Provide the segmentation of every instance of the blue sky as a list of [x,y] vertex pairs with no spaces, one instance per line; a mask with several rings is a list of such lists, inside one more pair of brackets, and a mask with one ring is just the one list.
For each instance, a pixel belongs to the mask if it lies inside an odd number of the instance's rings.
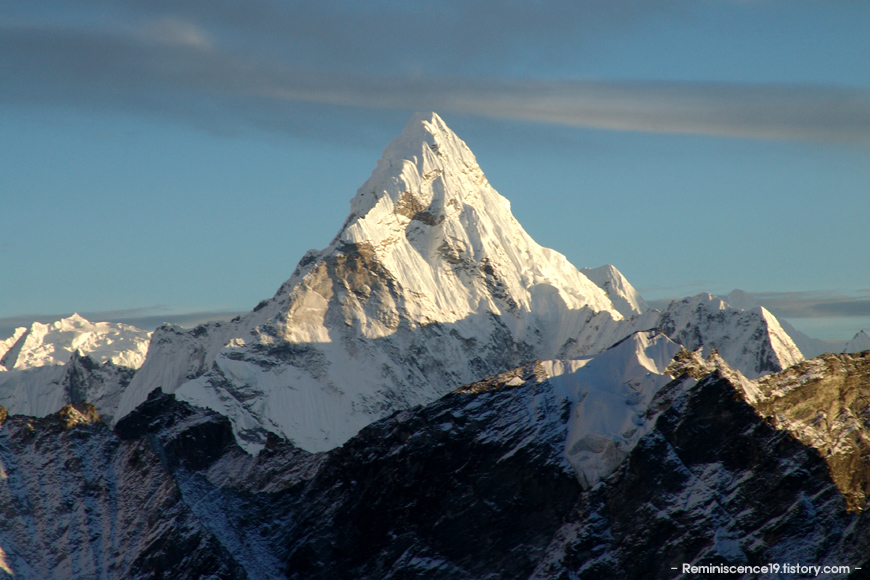
[[492,184],[511,201],[516,217],[539,243],[562,251],[577,267],[614,263],[649,300],[743,288],[814,337],[845,340],[870,322],[870,2],[775,0],[512,2],[287,2],[222,0],[127,2],[72,0],[4,5],[0,18],[0,326],[72,312],[155,325],[162,319],[186,322],[249,309],[278,288],[307,249],[325,247],[348,214],[348,202],[372,170],[381,151],[416,110],[435,110],[470,145]]

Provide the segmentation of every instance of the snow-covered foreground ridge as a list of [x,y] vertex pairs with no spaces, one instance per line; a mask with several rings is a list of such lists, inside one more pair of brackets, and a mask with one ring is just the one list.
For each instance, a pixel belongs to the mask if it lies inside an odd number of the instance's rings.
[[[546,420],[565,430],[564,435],[554,439],[564,441],[564,458],[573,469],[581,485],[587,489],[610,475],[628,455],[642,437],[652,429],[661,410],[655,410],[651,405],[661,389],[675,378],[667,372],[673,357],[684,349],[659,331],[641,331],[633,334],[604,352],[591,356],[565,360],[549,360],[536,363],[534,373],[524,380],[513,376],[516,372],[508,372],[486,381],[487,385],[517,387],[527,383],[546,383],[547,389],[533,389],[554,400],[543,402],[534,398],[529,401],[534,407],[570,408],[567,421],[553,415]],[[478,383],[463,389],[472,392],[484,383]],[[693,385],[693,380],[679,386],[681,391]],[[525,415],[534,415],[532,408]]]
[[732,346],[745,374],[755,376],[789,363],[790,339],[778,340],[773,318],[696,297],[663,314],[648,307],[624,277],[611,266],[580,272],[563,255],[535,243],[512,215],[509,202],[491,187],[468,147],[433,113],[415,115],[398,138],[388,145],[370,178],[351,201],[351,212],[334,240],[322,251],[309,251],[275,296],[232,322],[206,324],[191,330],[165,326],[155,332],[146,361],[123,394],[116,417],[129,413],[158,387],[196,405],[208,407],[230,418],[239,442],[252,453],[262,447],[268,431],[284,436],[307,451],[323,451],[341,444],[366,425],[396,410],[431,401],[459,386],[535,360],[568,359],[596,354],[636,331],[657,327],[667,314],[672,336],[709,337],[703,345],[715,348],[732,339],[711,326],[727,322],[726,330],[742,330]]

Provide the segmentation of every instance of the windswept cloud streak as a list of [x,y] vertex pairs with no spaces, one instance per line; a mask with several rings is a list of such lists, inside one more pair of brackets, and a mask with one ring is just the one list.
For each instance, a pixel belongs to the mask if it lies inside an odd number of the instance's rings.
[[500,91],[489,98],[466,102],[464,112],[601,129],[650,132],[695,134],[744,138],[860,142],[870,141],[870,91],[793,86],[722,85],[687,83],[590,83],[576,82],[545,84]]
[[156,112],[199,125],[214,125],[218,131],[226,124],[293,131],[293,117],[300,114],[296,105],[311,104],[380,109],[427,110],[609,130],[706,135],[745,138],[870,143],[870,90],[809,86],[642,82],[592,82],[586,81],[392,77],[327,70],[314,71],[291,66],[279,59],[268,60],[243,51],[230,51],[197,25],[173,17],[150,20],[127,32],[0,24],[0,78],[0,103],[8,105],[36,104],[73,106],[95,110],[109,108],[132,112]]
[[777,315],[787,318],[831,318],[870,317],[870,297],[862,296],[850,296],[835,292],[770,292],[752,293],[753,298]]

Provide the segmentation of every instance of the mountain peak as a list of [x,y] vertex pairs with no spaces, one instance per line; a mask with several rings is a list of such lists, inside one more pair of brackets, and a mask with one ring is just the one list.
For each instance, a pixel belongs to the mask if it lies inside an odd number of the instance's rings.
[[735,308],[746,310],[751,310],[760,306],[751,295],[745,291],[738,289],[733,289],[723,300]]
[[843,350],[844,353],[849,353],[862,352],[870,349],[870,336],[863,330],[861,330],[847,343]]
[[[476,186],[485,183],[486,179],[470,149],[436,113],[417,113],[407,124],[401,134],[388,144],[370,177],[358,191],[351,203],[351,213],[348,221],[368,213],[381,202],[385,202],[387,212],[412,218],[417,212],[425,209],[432,210],[432,201],[438,202],[438,186],[435,182],[442,176],[467,175]],[[452,193],[461,197],[464,189],[454,187]],[[505,199],[501,205],[509,209]],[[471,192],[477,188],[464,188]]]
[[605,291],[616,309],[626,318],[642,314],[650,309],[642,297],[615,266],[609,264],[596,268],[584,268],[580,271],[597,285]]
[[100,363],[110,360],[115,364],[137,369],[144,361],[151,333],[125,324],[105,322],[92,322],[76,313],[68,317],[49,323],[33,322],[30,327],[18,327],[12,337],[0,342],[0,365],[7,370],[19,370],[51,365],[65,365],[77,349]]
[[558,252],[539,246],[512,215],[509,202],[492,188],[467,145],[434,113],[415,114],[402,133],[386,147],[375,169],[351,201],[351,213],[327,248],[308,252],[274,297],[231,323],[213,323],[188,331],[163,327],[156,332],[145,363],[124,392],[115,416],[124,417],[158,387],[190,403],[208,407],[230,418],[239,443],[248,451],[259,451],[267,441],[267,432],[279,434],[308,452],[325,451],[343,443],[366,425],[399,409],[429,402],[458,387],[535,360],[564,360],[599,353],[638,329],[657,327],[689,347],[720,347],[723,358],[756,375],[787,366],[779,351],[790,354],[788,337],[776,342],[770,336],[782,331],[763,311],[744,313],[705,293],[673,304],[665,313],[646,309],[642,299],[614,266],[580,271]]
[[[422,315],[433,320],[443,320],[445,311],[455,312],[452,321],[483,309],[503,311],[505,304],[492,304],[492,285],[498,285],[498,294],[510,297],[508,309],[530,309],[530,289],[543,285],[556,289],[564,305],[573,310],[588,306],[594,311],[609,310],[617,319],[622,317],[614,308],[604,291],[580,273],[559,253],[539,246],[523,229],[511,212],[510,203],[492,188],[467,145],[434,113],[418,113],[409,122],[402,133],[388,145],[371,176],[359,190],[351,203],[351,213],[341,231],[322,256],[350,247],[368,247],[374,259],[415,295],[432,297],[432,311]],[[472,278],[489,280],[488,286],[469,284]]]
[[433,112],[418,112],[413,115],[399,136],[392,141],[385,150],[392,152],[391,148],[407,142],[413,146],[425,143],[431,146],[437,145],[439,141],[444,142],[456,140],[461,141],[456,135],[446,124],[440,116]]
[[603,291],[559,253],[536,244],[512,215],[509,202],[491,186],[467,145],[434,113],[417,114],[387,147],[372,173],[351,202],[351,213],[327,249],[308,252],[274,297],[234,324],[205,326],[199,334],[160,332],[142,370],[137,373],[119,406],[118,416],[124,416],[158,385],[188,402],[207,405],[232,418],[236,434],[249,451],[262,447],[265,430],[280,433],[308,451],[332,449],[372,421],[395,410],[429,401],[463,384],[532,360],[598,352],[624,336],[623,316]]

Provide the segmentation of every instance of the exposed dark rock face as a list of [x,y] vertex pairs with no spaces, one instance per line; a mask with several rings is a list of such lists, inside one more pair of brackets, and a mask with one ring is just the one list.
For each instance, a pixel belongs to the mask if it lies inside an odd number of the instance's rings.
[[31,579],[58,578],[144,579],[157,578],[247,578],[246,571],[236,564],[223,546],[201,524],[185,502],[177,484],[154,451],[142,440],[122,441],[99,420],[93,406],[78,403],[42,419],[10,415],[0,430],[0,460],[5,474],[0,485],[0,505],[6,517],[0,518],[0,543],[5,553],[5,564],[17,578]]
[[157,449],[170,471],[174,471],[183,463],[186,469],[196,471],[208,468],[219,458],[225,454],[234,443],[232,428],[228,419],[215,413],[209,413],[177,400],[172,396],[165,395],[157,388],[136,411],[119,421],[115,428],[115,433],[123,440],[132,440],[150,438],[156,438]]
[[[518,578],[530,575],[581,490],[572,471],[563,458],[565,411],[551,406],[548,382],[535,382],[519,387],[471,389],[450,394],[431,406],[401,413],[369,427],[331,455],[299,499],[300,517],[294,531],[286,572],[289,578]],[[525,370],[523,378],[534,378],[533,364]],[[513,377],[505,373],[504,382]]]
[[714,374],[707,377],[658,418],[656,429],[642,440],[619,470],[601,485],[584,494],[558,534],[535,576],[539,578],[675,578],[684,563],[755,565],[792,562],[858,566],[866,562],[870,541],[870,522],[865,515],[850,514],[819,453],[765,422],[726,379]]
[[[295,529],[287,573],[292,578],[675,578],[684,563],[755,565],[792,562],[860,566],[870,550],[870,522],[864,514],[850,513],[819,453],[763,420],[728,380],[712,373],[672,404],[614,475],[585,493],[561,462],[560,440],[536,435],[529,445],[530,424],[507,431],[492,428],[495,417],[511,417],[511,425],[523,425],[518,408],[548,388],[546,381],[533,386],[503,387],[512,375],[506,372],[500,381],[483,381],[412,414],[408,412],[371,426],[330,457],[300,500],[305,514]],[[548,433],[560,433],[559,410],[549,409],[546,419],[536,418],[534,425],[549,424]],[[671,397],[676,389],[663,388],[661,397]],[[534,365],[523,373],[530,379]]]
[[870,351],[851,354],[827,354],[758,381],[763,396],[755,405],[759,412],[770,419],[777,427],[788,430],[804,443],[817,449],[824,458],[839,489],[846,497],[850,508],[858,510],[866,506],[870,487]]
[[[553,386],[536,363],[469,385],[429,405],[397,413],[364,429],[339,449],[311,455],[273,436],[256,458],[236,446],[228,419],[157,391],[111,432],[84,403],[42,420],[10,415],[0,428],[0,460],[8,477],[0,482],[0,544],[7,555],[0,560],[20,578],[163,578],[338,579],[677,578],[683,563],[752,565],[795,563],[870,567],[870,520],[840,492],[825,457],[757,412],[738,388],[716,371],[697,380],[685,374],[661,390],[651,407],[663,411],[655,425],[611,476],[585,492],[564,457],[565,429],[571,408],[554,403]],[[861,403],[862,386],[848,378],[864,367],[853,355],[841,370],[826,358],[817,366],[836,370],[836,387],[818,386],[817,396]],[[676,366],[695,368],[688,358]]]

